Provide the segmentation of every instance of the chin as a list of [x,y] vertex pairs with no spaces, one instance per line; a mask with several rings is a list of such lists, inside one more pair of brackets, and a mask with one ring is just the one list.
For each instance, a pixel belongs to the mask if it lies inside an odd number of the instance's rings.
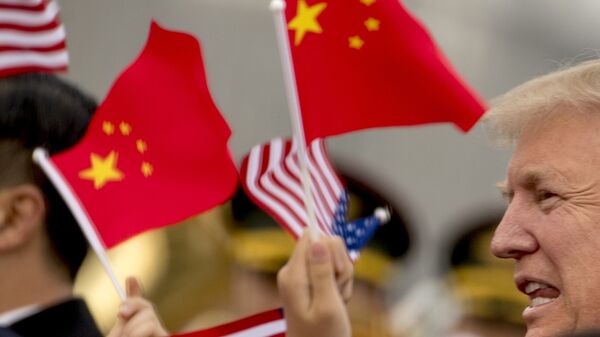
[[542,326],[527,327],[527,331],[525,337],[567,337],[574,332],[570,329],[566,329],[557,327],[553,327],[550,325]]

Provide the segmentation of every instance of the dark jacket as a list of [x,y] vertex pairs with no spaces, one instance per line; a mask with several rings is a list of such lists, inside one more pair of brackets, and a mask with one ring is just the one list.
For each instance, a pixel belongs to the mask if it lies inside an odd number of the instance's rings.
[[102,337],[102,335],[89,311],[87,306],[83,300],[79,299],[72,299],[48,308],[40,312],[15,323],[9,327],[12,330],[18,335],[22,337]]

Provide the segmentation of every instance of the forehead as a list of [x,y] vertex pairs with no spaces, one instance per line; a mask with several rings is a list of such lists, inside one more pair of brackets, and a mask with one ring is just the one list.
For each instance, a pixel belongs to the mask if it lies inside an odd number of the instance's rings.
[[593,176],[600,178],[600,111],[598,114],[566,111],[557,113],[542,121],[532,121],[524,128],[509,165],[508,177],[509,181],[517,178],[521,181],[534,183],[541,179],[559,177],[570,181],[588,177],[580,175],[595,173]]

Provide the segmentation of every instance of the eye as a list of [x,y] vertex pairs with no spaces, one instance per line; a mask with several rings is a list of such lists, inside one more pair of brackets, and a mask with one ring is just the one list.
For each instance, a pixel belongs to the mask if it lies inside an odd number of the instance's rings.
[[549,212],[553,209],[558,206],[561,199],[559,195],[549,191],[541,190],[537,192],[537,199],[540,209],[545,212]]
[[543,201],[557,197],[558,197],[558,195],[552,192],[542,190],[537,193],[538,201]]

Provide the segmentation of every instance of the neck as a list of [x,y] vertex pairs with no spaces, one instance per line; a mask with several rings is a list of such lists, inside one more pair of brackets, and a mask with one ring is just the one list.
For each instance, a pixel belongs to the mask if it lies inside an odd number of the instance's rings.
[[72,296],[72,284],[70,280],[62,274],[59,266],[53,266],[54,263],[45,255],[35,251],[24,249],[7,255],[0,255],[0,268],[3,272],[0,280],[0,313],[30,305],[37,305],[43,307],[49,306],[67,299]]

